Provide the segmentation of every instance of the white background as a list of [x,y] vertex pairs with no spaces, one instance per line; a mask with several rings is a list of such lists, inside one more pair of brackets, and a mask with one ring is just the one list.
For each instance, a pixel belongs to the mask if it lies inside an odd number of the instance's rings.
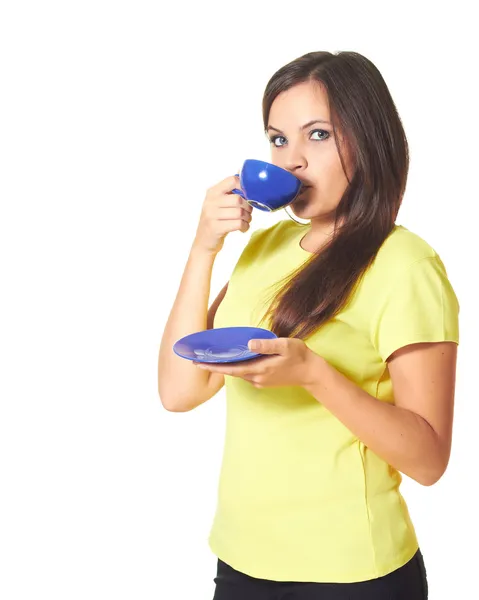
[[[8,600],[45,598],[63,600],[131,599],[212,600],[216,562],[206,543],[214,511],[224,432],[224,392],[190,414],[172,414],[163,409],[157,391],[157,356],[161,337],[193,239],[206,189],[239,169],[245,157],[269,159],[269,146],[262,132],[261,97],[268,79],[279,67],[304,53],[316,50],[356,50],[371,59],[382,72],[400,112],[411,147],[410,178],[398,221],[427,240],[440,254],[461,303],[461,333],[453,451],[448,471],[439,483],[427,489],[406,478],[402,488],[414,520],[426,562],[432,600],[456,598],[458,581],[465,590],[475,589],[477,574],[477,499],[472,490],[477,471],[477,302],[473,292],[477,270],[477,99],[475,92],[478,52],[470,2],[371,3],[293,2],[282,7],[272,2],[163,4],[143,1],[24,2],[2,1],[0,12],[0,266],[0,402],[0,599]],[[250,232],[230,234],[215,264],[210,297],[223,286],[252,231],[286,217],[284,211],[271,216],[256,210]]]

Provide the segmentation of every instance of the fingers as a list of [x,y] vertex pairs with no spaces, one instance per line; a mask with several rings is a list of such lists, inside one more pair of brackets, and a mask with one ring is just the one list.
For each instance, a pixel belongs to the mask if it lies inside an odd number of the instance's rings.
[[194,243],[195,248],[200,248],[216,254],[222,249],[226,235],[234,231],[248,232],[252,218],[252,206],[238,194],[232,191],[236,188],[240,188],[240,180],[237,174],[226,178],[207,190],[203,204]]
[[215,192],[219,194],[231,193],[233,189],[241,189],[239,176],[234,175],[226,178],[218,183],[210,189]]
[[265,367],[262,365],[265,359],[259,358],[255,358],[239,363],[200,363],[193,361],[194,365],[200,368],[208,370],[212,372],[216,372],[237,377],[248,378],[250,379],[256,377],[265,373]]
[[236,208],[226,207],[220,207],[220,210],[218,220],[234,220],[241,219],[247,223],[250,223],[252,219],[251,213],[244,208],[234,207]]
[[237,176],[230,176],[221,181],[217,184],[209,189],[207,193],[207,198],[211,199],[211,201],[221,207],[237,207],[242,208],[251,213],[253,208],[249,203],[238,194],[232,192],[233,189],[241,189],[239,179]]
[[252,376],[255,374],[241,366],[224,364],[205,363],[201,363],[193,362],[194,365],[201,369],[207,370],[211,372],[215,372],[238,377]]
[[220,207],[238,207],[242,208],[248,212],[252,214],[253,207],[244,199],[240,195],[236,194],[224,193],[220,200]]

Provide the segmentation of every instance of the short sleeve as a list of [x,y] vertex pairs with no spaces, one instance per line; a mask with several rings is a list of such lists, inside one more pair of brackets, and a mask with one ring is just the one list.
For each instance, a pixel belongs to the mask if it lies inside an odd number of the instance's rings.
[[390,289],[385,294],[371,323],[371,332],[373,344],[384,362],[397,349],[413,343],[449,341],[459,343],[459,302],[448,278],[443,263],[437,256],[423,258],[413,263],[409,267],[399,274]]
[[255,241],[266,229],[267,228],[261,228],[252,232],[252,233],[249,240],[247,245],[249,245]]
[[261,235],[267,228],[261,228],[252,232],[251,236],[243,249],[233,269],[230,279],[230,283],[232,283],[233,276],[237,277],[241,273],[242,273],[249,263],[251,262],[252,258],[257,251],[256,244]]
[[252,250],[250,249],[254,249],[255,245],[263,232],[267,229],[265,228],[261,228],[252,232],[252,233],[241,254],[238,262],[242,259],[244,255],[248,255],[248,253]]

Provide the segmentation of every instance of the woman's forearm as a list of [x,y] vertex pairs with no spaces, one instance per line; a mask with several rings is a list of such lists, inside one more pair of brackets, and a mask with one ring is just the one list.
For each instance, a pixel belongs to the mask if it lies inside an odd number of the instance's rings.
[[393,467],[424,485],[432,485],[441,477],[446,467],[446,462],[442,454],[437,434],[425,419],[411,411],[379,400],[369,394],[329,364],[321,357],[313,353],[311,361],[308,367],[309,374],[307,378],[309,382],[304,388],[333,414],[360,440],[371,450]]
[[163,333],[160,347],[158,363],[158,388],[160,397],[164,406],[170,410],[179,409],[192,403],[190,397],[201,397],[208,383],[209,374],[198,370],[192,365],[191,361],[178,357],[172,349],[175,342],[179,339],[189,334],[206,329],[211,277],[215,259],[215,255],[198,249],[193,246],[190,253],[176,297]]

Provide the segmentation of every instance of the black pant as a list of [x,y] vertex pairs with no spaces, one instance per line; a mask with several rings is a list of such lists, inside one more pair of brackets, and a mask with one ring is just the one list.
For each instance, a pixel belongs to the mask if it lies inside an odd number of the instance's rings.
[[222,561],[218,559],[217,575],[214,579],[216,586],[214,600],[428,600],[428,588],[424,563],[420,549],[414,557],[405,565],[391,573],[379,578],[362,582],[352,583],[318,583],[296,582],[279,582],[255,578],[237,571]]

